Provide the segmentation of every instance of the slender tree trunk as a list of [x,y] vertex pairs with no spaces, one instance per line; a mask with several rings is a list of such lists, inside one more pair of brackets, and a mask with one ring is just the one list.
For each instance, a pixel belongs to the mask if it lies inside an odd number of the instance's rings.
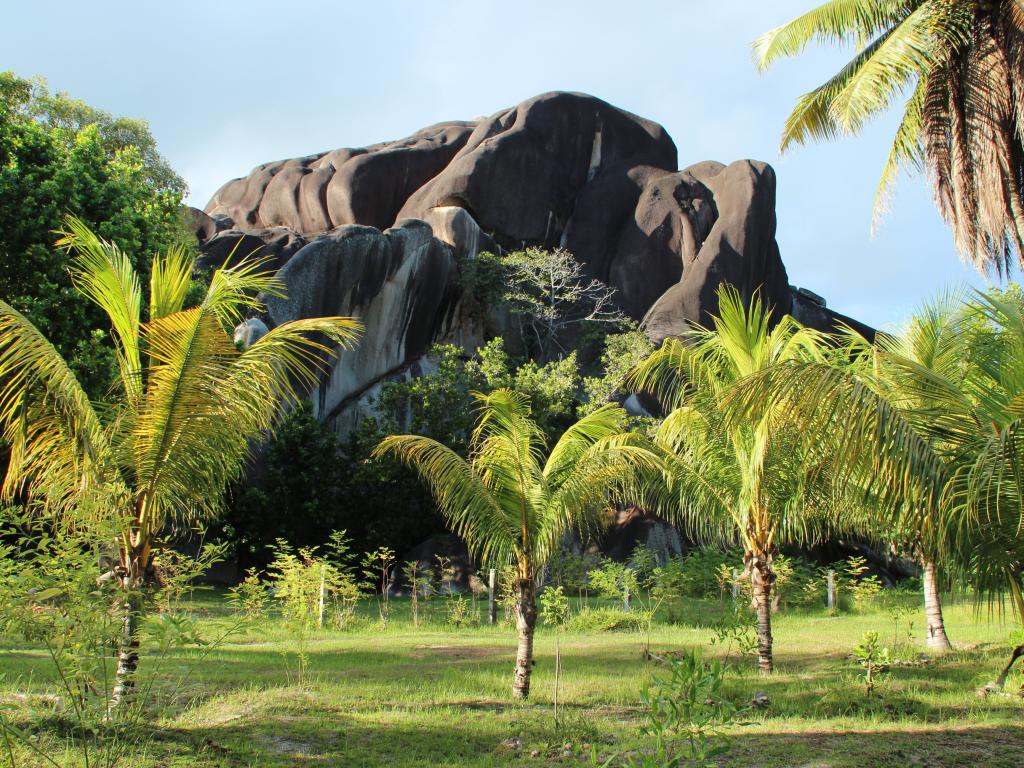
[[117,607],[122,616],[122,627],[119,643],[119,652],[109,708],[112,710],[130,698],[133,689],[139,658],[139,622],[141,610],[133,586],[127,577],[121,580],[123,593]]
[[775,578],[772,568],[772,558],[770,554],[750,556],[750,570],[752,590],[752,601],[756,616],[758,644],[758,665],[760,673],[765,674],[773,673],[773,643],[771,627],[772,601],[772,594]]
[[512,690],[514,699],[528,699],[533,661],[533,643],[537,614],[535,599],[535,587],[532,579],[526,579],[519,582],[519,596],[516,609],[516,620],[518,643]]
[[923,558],[923,582],[926,636],[926,647],[937,650],[947,650],[952,647],[945,630],[943,617],[939,594],[938,582],[935,561],[929,558]]
[[118,662],[115,673],[108,713],[129,699],[134,689],[136,672],[138,667],[140,642],[139,635],[139,626],[143,609],[141,595],[141,589],[149,558],[149,546],[145,543],[140,543],[134,546],[126,547],[122,559],[120,578],[122,594],[115,607],[121,615],[122,628],[119,644]]

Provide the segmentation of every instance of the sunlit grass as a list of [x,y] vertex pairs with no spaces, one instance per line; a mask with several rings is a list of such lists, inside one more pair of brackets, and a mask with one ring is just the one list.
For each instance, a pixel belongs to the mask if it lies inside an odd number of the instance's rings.
[[[412,627],[406,601],[394,601],[392,621],[383,626],[373,604],[363,605],[354,629],[314,631],[304,643],[309,664],[300,685],[296,637],[276,619],[248,626],[196,664],[199,651],[188,651],[159,663],[143,655],[142,674],[172,680],[188,675],[181,685],[162,684],[153,728],[144,735],[143,749],[124,764],[143,768],[197,766],[417,766],[589,765],[589,744],[603,753],[642,747],[638,690],[658,666],[644,658],[647,633],[561,634],[560,702],[564,703],[564,726],[556,733],[552,720],[554,633],[543,626],[537,635],[534,681],[529,704],[514,704],[509,696],[515,637],[510,626],[447,627],[441,598],[436,599],[424,626]],[[866,630],[878,631],[885,642],[904,641],[908,626],[881,610],[861,614],[781,613],[775,617],[777,673],[769,679],[757,676],[753,657],[739,658],[733,648],[728,694],[741,703],[763,690],[771,699],[768,709],[746,715],[746,724],[734,728],[731,749],[723,766],[1016,765],[1024,747],[1024,700],[1009,696],[978,698],[975,691],[1004,664],[1012,626],[977,615],[968,601],[948,605],[947,624],[958,650],[920,666],[894,668],[882,678],[875,696],[867,697],[858,667],[846,657]],[[44,716],[37,735],[53,756],[63,761],[68,734],[53,703],[40,697],[55,690],[43,651],[5,641],[0,648],[0,698],[24,725]],[[654,625],[649,644],[655,654],[696,644],[722,657],[709,624],[729,610],[716,602],[691,601],[678,612],[683,622]],[[220,595],[205,594],[192,607],[206,637],[215,637],[233,622]],[[520,735],[524,746],[512,755],[501,744]],[[1018,670],[1006,689],[1014,692],[1024,681]],[[32,758],[20,752],[18,765],[33,766]],[[904,648],[911,657],[921,648]]]

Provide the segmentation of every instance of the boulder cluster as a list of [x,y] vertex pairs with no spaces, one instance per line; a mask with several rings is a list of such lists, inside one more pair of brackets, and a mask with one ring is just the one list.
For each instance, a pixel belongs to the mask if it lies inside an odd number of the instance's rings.
[[595,278],[613,287],[621,311],[641,322],[653,342],[684,334],[691,322],[705,322],[716,310],[716,288],[727,281],[749,296],[756,291],[779,313],[790,313],[809,326],[831,331],[840,322],[871,331],[829,310],[820,296],[791,286],[776,243],[775,172],[761,161],[702,162],[678,171],[676,144],[661,126],[584,94],[556,92],[541,95],[489,117],[434,125],[401,140],[268,163],[220,187],[203,211],[193,211],[203,267],[214,267],[257,251],[276,267],[287,288],[288,299],[268,299],[266,316],[250,321],[239,333],[250,338],[265,327],[299,317],[356,314],[366,323],[367,334],[356,352],[343,355],[313,398],[319,414],[343,433],[352,425],[359,408],[384,380],[420,373],[431,344],[446,340],[471,350],[482,343],[489,330],[462,308],[458,265],[482,252],[536,246],[569,249]]

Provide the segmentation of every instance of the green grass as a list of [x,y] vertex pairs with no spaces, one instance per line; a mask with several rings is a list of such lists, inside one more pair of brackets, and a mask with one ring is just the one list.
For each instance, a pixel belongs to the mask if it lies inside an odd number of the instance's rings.
[[[372,604],[361,607],[361,618],[354,630],[314,632],[307,643],[308,669],[301,685],[297,679],[296,643],[282,623],[271,619],[250,627],[196,663],[199,651],[184,651],[161,662],[142,656],[142,675],[159,677],[154,717],[125,766],[144,768],[239,766],[335,766],[374,767],[588,765],[591,744],[603,754],[642,747],[639,687],[659,667],[642,656],[647,634],[630,631],[561,635],[562,672],[559,699],[566,705],[562,728],[554,730],[552,715],[554,633],[543,628],[538,632],[532,694],[528,705],[511,702],[510,687],[515,638],[510,626],[453,628],[442,625],[438,606],[433,622],[417,628],[409,623],[407,602],[396,601],[396,618],[383,628]],[[923,666],[893,668],[870,699],[865,693],[858,667],[846,657],[866,630],[878,630],[886,642],[906,630],[883,611],[860,614],[780,613],[775,620],[776,674],[767,679],[756,675],[753,658],[733,658],[726,691],[739,703],[763,690],[772,703],[731,730],[730,751],[719,763],[731,766],[1017,766],[1024,751],[1024,699],[1007,696],[978,698],[975,691],[1004,664],[1011,627],[978,616],[967,603],[947,607],[947,626],[958,649]],[[69,745],[78,737],[49,695],[57,690],[43,650],[0,640],[0,702],[15,721],[31,728],[41,747],[61,764],[75,765]],[[685,620],[673,625],[656,624],[649,642],[656,653],[700,644],[711,655],[724,653],[707,626],[724,612],[718,603],[691,601],[675,613]],[[214,637],[231,622],[221,596],[208,594],[193,603],[204,635]],[[15,749],[16,766],[40,765],[28,752]],[[1024,682],[1017,670],[1006,687],[1013,692]],[[511,751],[502,742],[521,736],[523,748]],[[9,760],[0,741],[0,765]],[[167,683],[187,674],[184,684]]]

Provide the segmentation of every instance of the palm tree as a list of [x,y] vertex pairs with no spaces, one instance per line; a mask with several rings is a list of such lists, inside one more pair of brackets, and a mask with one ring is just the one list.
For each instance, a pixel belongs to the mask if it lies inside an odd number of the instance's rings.
[[866,493],[885,515],[891,530],[910,534],[923,556],[927,641],[933,647],[948,647],[934,575],[940,559],[956,577],[973,584],[980,594],[998,597],[1008,591],[1015,611],[1024,618],[1020,579],[1024,569],[1024,542],[1017,536],[1022,516],[1020,471],[1024,463],[1024,443],[1021,432],[1024,397],[1024,298],[981,294],[964,307],[949,299],[934,302],[917,313],[904,333],[896,337],[880,335],[873,346],[853,336],[832,360],[790,361],[746,380],[732,395],[732,406],[750,417],[766,409],[784,408],[805,439],[843,471],[836,474]]
[[286,405],[315,383],[335,345],[348,346],[358,338],[360,323],[350,318],[333,317],[302,320],[278,326],[243,351],[233,344],[230,330],[247,312],[259,310],[258,292],[282,296],[280,283],[255,260],[215,272],[200,305],[185,308],[193,262],[181,248],[152,258],[148,319],[142,319],[143,290],[127,256],[111,243],[100,240],[79,221],[69,217],[60,245],[74,252],[70,273],[75,287],[108,314],[115,344],[118,381],[104,403],[93,403],[53,345],[18,311],[0,300],[0,427],[11,454],[1,495],[35,506],[72,523],[89,514],[105,515],[118,523],[120,536],[114,572],[125,594],[123,633],[112,703],[117,704],[131,688],[138,661],[140,596],[152,557],[155,538],[170,523],[208,519],[218,514],[226,485],[239,476],[251,445],[274,428]]
[[713,318],[713,328],[696,326],[685,340],[669,339],[630,374],[631,386],[654,393],[671,410],[656,431],[654,441],[666,460],[663,482],[653,481],[644,504],[686,528],[698,541],[742,545],[746,572],[750,576],[757,621],[759,669],[766,673],[773,671],[771,600],[774,582],[773,559],[781,543],[812,541],[829,525],[834,505],[828,482],[829,467],[806,448],[781,409],[768,409],[744,419],[733,419],[725,405],[733,388],[747,377],[787,360],[816,359],[820,354],[820,335],[786,316],[776,319],[755,294],[748,307],[734,287],[719,288],[719,316]]
[[938,209],[952,228],[959,254],[982,272],[993,270],[1002,275],[1024,259],[1024,4],[1019,0],[831,0],[760,37],[754,44],[755,58],[762,71],[781,57],[798,55],[811,41],[855,44],[856,53],[851,61],[825,83],[800,98],[785,125],[781,143],[783,150],[795,143],[857,134],[865,124],[909,93],[882,175],[875,204],[876,219],[886,208],[888,190],[901,168],[929,170]]
[[637,467],[651,468],[657,463],[637,435],[625,433],[627,414],[618,406],[604,405],[566,430],[547,454],[544,435],[531,416],[529,396],[501,388],[488,395],[477,395],[480,407],[478,423],[472,436],[468,461],[434,439],[415,435],[388,436],[375,448],[374,456],[393,454],[416,471],[430,489],[452,529],[467,542],[472,555],[487,563],[511,563],[515,566],[517,599],[515,609],[518,643],[512,690],[514,698],[525,699],[529,694],[534,632],[537,617],[536,590],[538,576],[566,533],[573,529],[585,535],[596,530],[614,492],[627,488]]

